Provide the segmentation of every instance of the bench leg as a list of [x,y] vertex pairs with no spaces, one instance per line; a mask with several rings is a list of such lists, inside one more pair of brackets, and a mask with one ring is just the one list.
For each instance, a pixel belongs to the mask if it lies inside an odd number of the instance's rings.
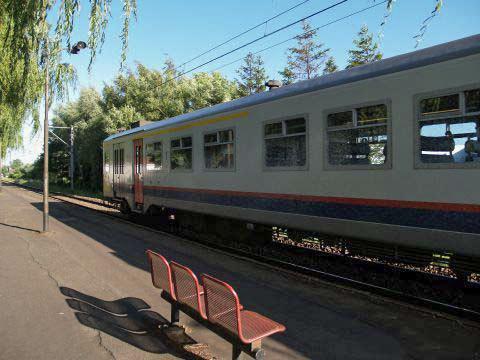
[[232,346],[232,360],[241,360],[241,356],[242,352],[241,346],[239,344],[233,343]]
[[265,353],[263,349],[257,349],[259,350],[255,350],[254,355],[255,360],[264,360],[265,358]]
[[174,324],[179,322],[179,311],[178,307],[174,304],[171,304],[171,324]]

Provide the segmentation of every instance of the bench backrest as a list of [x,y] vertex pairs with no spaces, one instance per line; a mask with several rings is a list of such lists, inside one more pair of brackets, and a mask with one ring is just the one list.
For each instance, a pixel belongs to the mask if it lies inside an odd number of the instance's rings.
[[171,297],[176,300],[175,294],[173,286],[170,266],[167,260],[161,255],[148,249],[147,254],[149,260],[151,273],[152,282],[154,286],[165,291],[170,294]]
[[218,324],[229,330],[234,334],[238,336],[241,334],[241,326],[239,321],[240,317],[240,305],[238,297],[233,288],[228,284],[224,282],[205,274],[202,274],[202,279],[205,295],[205,306],[208,320],[213,323]]
[[192,308],[196,311],[200,313],[202,317],[206,318],[202,305],[200,291],[200,286],[197,278],[191,269],[175,262],[171,260],[170,264],[173,277],[173,283],[177,301],[186,305]]

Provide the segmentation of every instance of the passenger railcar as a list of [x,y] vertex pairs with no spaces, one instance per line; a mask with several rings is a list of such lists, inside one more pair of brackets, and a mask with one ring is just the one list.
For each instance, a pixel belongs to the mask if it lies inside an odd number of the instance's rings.
[[144,212],[153,206],[184,210],[257,224],[275,225],[357,239],[366,239],[386,244],[445,251],[480,259],[480,34],[466,38],[257,94],[122,132],[108,137],[104,143],[104,196],[122,201],[124,209]]

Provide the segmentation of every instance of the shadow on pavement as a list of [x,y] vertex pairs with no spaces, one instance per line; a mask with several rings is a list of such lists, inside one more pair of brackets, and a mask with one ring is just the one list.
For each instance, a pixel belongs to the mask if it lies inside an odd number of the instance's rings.
[[35,229],[27,228],[15,225],[3,223],[0,223],[0,228],[1,226],[5,226],[7,227],[19,229],[33,232],[40,233],[40,231]]
[[167,320],[157,313],[150,310],[150,306],[144,301],[138,298],[129,297],[120,299],[113,301],[107,301],[93,297],[67,287],[60,287],[61,293],[67,297],[66,301],[70,308],[75,311],[75,315],[79,322],[86,326],[100,331],[147,352],[162,354],[172,352],[158,335],[160,327],[168,324]]
[[[111,254],[129,264],[145,271],[145,276],[149,278],[149,267],[145,253],[147,249],[159,252],[168,258],[187,265],[197,274],[209,273],[229,283],[240,292],[242,304],[251,310],[256,311],[287,326],[287,333],[275,335],[275,340],[304,355],[308,358],[318,358],[323,353],[316,344],[322,341],[322,337],[317,330],[321,329],[321,312],[319,312],[318,304],[307,299],[297,296],[293,298],[284,292],[285,289],[266,284],[258,275],[253,277],[223,263],[207,260],[188,249],[188,243],[174,245],[177,240],[159,241],[161,236],[125,223],[121,223],[93,211],[62,202],[50,202],[50,216],[77,230],[111,249]],[[78,310],[71,300],[69,305],[78,312],[77,317],[82,324],[105,332],[141,348],[152,348],[152,344],[159,344],[152,339],[152,335],[135,335],[130,329],[136,327],[130,321],[113,318],[125,312],[115,308],[111,312],[108,307],[132,306],[125,298],[112,303],[100,300],[100,306],[95,305],[95,299],[81,293],[82,298],[72,297],[72,298],[118,315],[99,314],[86,305],[82,305],[87,312]],[[41,211],[42,203],[32,202],[33,206]],[[310,318],[311,324],[305,329],[304,318]],[[135,309],[136,316],[142,316],[145,310]],[[144,327],[150,320],[144,317],[140,322]],[[138,342],[144,337],[148,340],[144,343]],[[296,314],[292,317],[292,308]],[[118,320],[122,326],[118,329]],[[159,351],[165,351],[164,345]]]

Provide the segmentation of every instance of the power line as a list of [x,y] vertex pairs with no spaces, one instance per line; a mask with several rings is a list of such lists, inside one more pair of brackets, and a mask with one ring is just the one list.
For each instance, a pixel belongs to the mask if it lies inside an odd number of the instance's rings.
[[[383,1],[357,11],[353,12],[349,14],[331,21],[309,31],[308,33],[314,32],[333,24],[341,21],[348,18],[369,10],[383,4],[389,0],[385,0]],[[267,47],[252,53],[254,55],[258,54],[271,49],[278,46],[293,40],[297,38],[297,36],[292,37],[280,42]],[[210,71],[216,71],[226,67],[242,60],[246,57],[242,57],[216,68]]]
[[236,48],[203,63],[199,65],[181,73],[164,83],[164,85],[169,82],[177,79],[182,76],[200,68],[215,61],[250,45],[288,28],[310,18],[324,12],[329,10],[349,1],[350,0],[341,0],[334,4],[324,8],[316,12],[302,18],[286,25],[262,36],[255,39]]
[[177,69],[203,56],[236,39],[254,30],[283,15],[310,1],[312,0],[305,0],[291,7],[256,25],[236,35],[217,45],[186,61],[178,66]]

